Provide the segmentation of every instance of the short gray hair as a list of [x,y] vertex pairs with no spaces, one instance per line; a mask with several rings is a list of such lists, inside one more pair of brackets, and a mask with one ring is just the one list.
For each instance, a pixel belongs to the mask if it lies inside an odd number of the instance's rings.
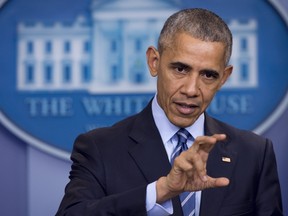
[[184,9],[177,12],[170,16],[166,21],[161,31],[158,41],[158,48],[160,55],[166,47],[173,42],[173,40],[178,33],[187,33],[193,37],[204,41],[213,42],[220,42],[224,44],[225,48],[225,64],[228,64],[231,56],[232,50],[232,34],[229,28],[225,22],[219,16],[212,12],[208,10],[199,8],[195,8],[191,9]]

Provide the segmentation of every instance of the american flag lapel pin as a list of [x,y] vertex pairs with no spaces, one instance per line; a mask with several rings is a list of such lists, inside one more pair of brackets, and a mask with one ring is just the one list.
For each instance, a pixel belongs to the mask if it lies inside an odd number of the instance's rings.
[[222,161],[225,162],[230,163],[231,162],[231,158],[227,157],[222,157]]

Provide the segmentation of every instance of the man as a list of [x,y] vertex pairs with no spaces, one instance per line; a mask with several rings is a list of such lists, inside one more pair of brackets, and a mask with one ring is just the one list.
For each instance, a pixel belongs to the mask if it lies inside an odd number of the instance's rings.
[[73,162],[68,185],[57,215],[158,215],[201,215],[205,216],[228,215],[282,215],[281,196],[275,157],[271,141],[260,137],[250,132],[240,130],[212,118],[204,112],[216,93],[226,81],[232,72],[232,66],[228,65],[232,47],[232,39],[231,32],[221,18],[208,10],[200,9],[186,9],[176,13],[167,20],[161,32],[158,43],[158,50],[152,46],[147,49],[147,62],[151,75],[157,77],[157,94],[143,111],[118,123],[111,127],[96,129],[80,136],[76,139],[71,157]]

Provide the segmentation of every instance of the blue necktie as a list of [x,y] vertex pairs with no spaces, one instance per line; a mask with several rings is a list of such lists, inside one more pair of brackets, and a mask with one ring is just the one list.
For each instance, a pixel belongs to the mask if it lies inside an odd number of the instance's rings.
[[[180,194],[180,196],[181,204],[184,216],[194,216],[195,214],[195,192],[184,192]],[[182,128],[177,132],[178,139],[178,143],[172,154],[171,164],[172,163],[173,163],[175,158],[183,151],[187,150],[188,149],[187,144],[186,145],[188,139],[191,135],[186,129]]]

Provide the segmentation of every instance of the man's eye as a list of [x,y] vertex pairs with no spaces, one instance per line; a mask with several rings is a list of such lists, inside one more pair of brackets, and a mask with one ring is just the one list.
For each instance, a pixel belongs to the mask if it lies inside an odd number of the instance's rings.
[[175,70],[179,73],[186,73],[188,69],[187,67],[183,66],[179,66],[175,67]]
[[203,77],[204,76],[208,79],[215,79],[219,78],[219,74],[217,72],[211,71],[206,71],[203,73]]
[[177,66],[176,71],[180,72],[184,72],[185,68],[183,67],[178,67]]

